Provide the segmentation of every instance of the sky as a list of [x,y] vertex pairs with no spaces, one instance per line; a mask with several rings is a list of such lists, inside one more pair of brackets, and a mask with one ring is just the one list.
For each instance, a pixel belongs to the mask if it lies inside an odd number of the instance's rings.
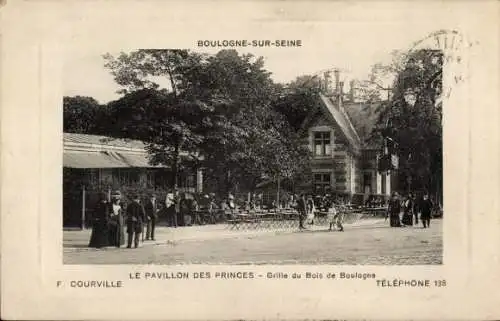
[[[313,74],[321,70],[332,68],[339,68],[343,71],[342,76],[347,84],[350,79],[366,79],[373,64],[390,61],[392,51],[397,50],[408,51],[414,42],[427,36],[430,32],[438,30],[439,26],[431,21],[423,21],[417,26],[410,24],[406,24],[402,21],[384,22],[357,21],[337,23],[317,23],[307,26],[299,37],[280,37],[284,39],[302,39],[302,47],[290,48],[237,48],[240,53],[248,52],[265,58],[265,68],[271,72],[274,81],[284,83],[291,81],[298,76],[306,74]],[[76,46],[67,50],[63,71],[64,89],[64,95],[69,96],[81,95],[94,97],[101,103],[106,103],[120,97],[116,92],[120,87],[115,83],[111,74],[104,66],[103,54],[107,52],[114,54],[123,51],[127,52],[131,50],[130,43],[125,50],[115,44],[107,48],[103,45],[83,48]],[[196,47],[196,38],[185,48],[200,52],[214,53],[224,48],[213,49]],[[256,38],[259,39],[277,39],[273,30],[273,36]],[[210,38],[210,40],[227,39],[229,37]],[[158,48],[169,48],[162,46]],[[234,37],[229,39],[238,39]]]

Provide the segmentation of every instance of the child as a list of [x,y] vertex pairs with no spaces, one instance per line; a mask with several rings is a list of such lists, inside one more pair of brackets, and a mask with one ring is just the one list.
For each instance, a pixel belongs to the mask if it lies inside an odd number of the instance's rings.
[[336,225],[339,230],[342,231],[344,230],[342,225],[343,217],[343,212],[338,210],[334,202],[331,202],[331,204],[329,204],[328,213],[327,217],[329,222],[329,231],[333,231],[333,226]]

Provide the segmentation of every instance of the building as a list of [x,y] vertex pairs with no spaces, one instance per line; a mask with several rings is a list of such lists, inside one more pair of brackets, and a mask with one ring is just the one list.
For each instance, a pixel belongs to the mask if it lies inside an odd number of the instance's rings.
[[378,172],[379,161],[384,154],[383,146],[370,144],[368,139],[373,130],[378,118],[378,113],[374,107],[362,102],[356,102],[352,93],[353,85],[349,96],[342,93],[343,83],[339,82],[337,72],[336,77],[335,90],[331,91],[324,90],[318,97],[319,102],[311,111],[302,126],[302,134],[312,154],[311,176],[307,183],[311,192],[317,195],[326,194],[345,195],[351,199],[356,198],[356,202],[366,199],[373,195],[385,197],[391,193],[395,175],[394,171]]
[[[98,192],[110,193],[115,190],[120,190],[126,199],[132,193],[138,193],[145,197],[153,192],[162,196],[173,188],[173,177],[170,169],[164,166],[155,166],[150,164],[149,157],[143,142],[135,140],[116,139],[111,137],[81,134],[64,133],[63,140],[63,192],[64,196],[63,221],[63,226],[79,226],[84,222],[88,222],[95,199]],[[194,171],[179,172],[179,192],[202,192],[203,186],[203,177],[201,169]],[[188,156],[184,153],[181,157]]]

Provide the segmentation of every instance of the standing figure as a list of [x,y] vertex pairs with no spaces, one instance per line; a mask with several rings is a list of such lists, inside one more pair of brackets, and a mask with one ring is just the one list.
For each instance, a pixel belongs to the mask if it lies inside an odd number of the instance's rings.
[[400,217],[401,206],[398,195],[396,192],[394,192],[390,201],[389,202],[388,211],[387,213],[390,219],[390,226],[393,227],[399,227],[401,226]]
[[176,201],[175,197],[173,193],[168,193],[166,197],[165,204],[166,211],[169,224],[169,226],[174,227],[176,228],[178,224],[177,222],[176,205],[175,203]]
[[158,216],[158,210],[159,212],[158,206],[156,201],[156,197],[153,193],[150,198],[147,203],[146,203],[144,208],[146,213],[147,224],[146,231],[146,240],[151,240],[155,241],[155,236],[154,238],[155,232],[156,223]]
[[297,201],[297,208],[299,215],[299,229],[305,229],[304,225],[304,221],[306,217],[307,213],[307,206],[305,196],[302,194],[301,194]]
[[422,201],[420,205],[421,214],[421,218],[423,225],[424,229],[430,227],[431,214],[433,206],[432,202],[429,198],[427,194],[425,194]]
[[343,231],[343,228],[341,222],[340,223],[340,224],[337,223],[337,219],[339,214],[339,212],[334,202],[330,202],[328,205],[327,213],[327,217],[329,224],[329,231],[332,231],[334,225],[340,226],[341,231]]
[[403,206],[403,216],[402,223],[407,226],[412,226],[413,224],[413,201],[412,196],[413,195],[409,194],[404,201]]
[[137,248],[139,244],[139,237],[142,232],[143,228],[143,224],[145,220],[145,212],[143,207],[140,203],[139,195],[134,195],[133,200],[134,201],[127,206],[127,231],[128,237],[127,248],[131,248],[133,239],[134,243],[134,247]]
[[415,225],[418,225],[419,221],[419,217],[420,207],[421,200],[418,196],[418,198],[413,197],[413,209],[414,221]]
[[121,194],[116,191],[112,197],[112,202],[110,212],[110,218],[108,224],[109,238],[109,242],[111,246],[119,247],[125,244],[124,222],[122,210],[122,207],[120,203],[121,198]]
[[108,222],[110,214],[109,211],[110,208],[107,199],[107,195],[104,193],[99,193],[99,199],[94,209],[93,217],[92,222],[92,231],[90,240],[89,247],[99,248],[104,247],[109,245],[108,234]]
[[314,225],[314,215],[315,207],[313,197],[310,195],[309,195],[306,202],[307,206],[307,216],[308,224],[312,225],[313,223]]
[[192,219],[193,224],[202,225],[202,222],[201,217],[199,212],[200,206],[197,199],[197,198],[196,194],[191,201],[189,205],[190,209],[189,208]]

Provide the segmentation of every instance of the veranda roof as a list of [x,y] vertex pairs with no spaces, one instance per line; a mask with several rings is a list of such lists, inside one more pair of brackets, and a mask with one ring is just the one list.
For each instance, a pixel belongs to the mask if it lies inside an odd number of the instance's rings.
[[155,167],[157,166],[150,165],[146,155],[102,151],[98,152],[69,152],[65,151],[63,155],[63,166],[70,168],[110,168],[147,167]]

